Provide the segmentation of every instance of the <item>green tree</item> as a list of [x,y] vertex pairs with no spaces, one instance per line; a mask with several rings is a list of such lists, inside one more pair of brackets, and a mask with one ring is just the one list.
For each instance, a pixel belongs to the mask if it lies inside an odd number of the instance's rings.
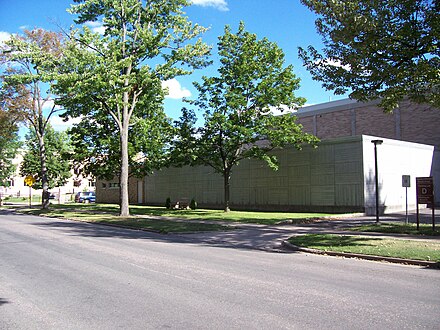
[[54,80],[54,71],[62,54],[62,39],[59,34],[41,29],[35,29],[31,31],[25,30],[23,35],[12,36],[1,49],[0,58],[1,63],[6,67],[0,78],[2,91],[2,107],[8,111],[8,115],[15,114],[23,117],[25,122],[33,131],[38,140],[40,172],[43,192],[42,197],[42,206],[46,209],[49,205],[48,192],[49,188],[47,174],[47,154],[45,142],[45,137],[49,119],[57,110],[53,104],[53,95],[49,92]]
[[[174,151],[177,159],[184,163],[203,164],[210,166],[224,177],[224,211],[229,211],[230,194],[229,189],[232,170],[242,159],[253,158],[264,160],[273,169],[278,169],[277,158],[269,151],[289,145],[300,149],[303,143],[315,143],[316,137],[302,132],[302,127],[295,122],[296,118],[290,114],[275,116],[272,111],[283,106],[295,107],[304,103],[305,99],[295,96],[294,91],[299,88],[299,80],[293,72],[293,66],[284,66],[284,53],[276,44],[265,39],[257,40],[256,35],[245,31],[244,23],[240,23],[237,35],[232,33],[230,27],[226,26],[224,35],[219,38],[218,46],[221,64],[218,77],[203,77],[203,84],[194,83],[200,94],[198,100],[190,102],[204,111],[204,127],[195,128],[195,115],[193,111],[184,109],[181,119],[177,122],[178,136],[175,141]],[[179,154],[184,156],[179,159]]]
[[128,187],[130,127],[138,122],[145,120],[146,114],[157,112],[157,103],[163,99],[161,82],[180,75],[190,74],[194,69],[203,67],[207,64],[205,57],[209,52],[209,48],[199,39],[194,42],[190,42],[206,30],[189,21],[182,11],[183,6],[190,5],[188,0],[161,0],[153,1],[131,0],[75,0],[77,5],[72,6],[71,13],[79,15],[75,23],[95,22],[101,20],[105,29],[104,35],[93,33],[86,26],[80,31],[72,31],[70,47],[65,54],[66,58],[65,66],[59,79],[57,90],[63,97],[60,103],[67,109],[67,115],[73,117],[89,115],[100,118],[109,117],[114,123],[119,141],[120,167],[120,215],[126,217],[129,213]]
[[[46,171],[45,175],[47,179],[47,184],[49,189],[56,187],[63,186],[71,176],[70,169],[70,162],[67,156],[70,154],[70,146],[67,134],[64,132],[57,132],[48,124],[46,128],[45,137],[45,146],[47,155],[46,162]],[[23,176],[33,175],[36,181],[33,187],[40,190],[43,186],[43,175],[41,171],[39,138],[37,136],[34,130],[30,130],[26,137],[26,151],[23,157],[23,161],[20,167],[20,174]]]
[[18,129],[18,125],[24,118],[24,114],[23,109],[26,109],[29,101],[28,92],[23,86],[4,86],[2,76],[0,76],[0,82],[1,86],[0,93],[0,186],[8,186],[10,177],[12,176],[15,171],[16,167],[13,163],[13,161],[21,144],[17,133]]
[[350,97],[362,101],[380,99],[380,105],[387,111],[392,111],[404,97],[419,103],[428,103],[440,108],[440,57],[439,37],[440,33],[440,2],[436,0],[394,0],[378,1],[374,0],[356,1],[312,0],[301,0],[302,3],[317,14],[316,27],[324,42],[324,47],[321,53],[312,46],[307,49],[299,48],[299,55],[315,80],[322,81],[325,88],[339,94],[350,92]]
[[0,135],[0,186],[9,186],[9,180],[14,173],[16,169],[16,165],[13,164],[13,161],[16,156],[18,149],[21,145],[17,133],[14,133],[7,136]]
[[[5,75],[1,73],[0,78],[0,138],[4,138],[6,140],[9,138],[13,139],[15,137],[18,130],[18,124],[24,121],[25,115],[25,110],[30,107],[30,102],[29,91],[22,85],[9,86],[4,84],[4,79]],[[4,63],[1,56],[0,57],[0,63]]]
[[[118,131],[115,123],[108,117],[104,118],[98,123],[96,118],[86,116],[79,123],[74,125],[68,132],[71,138],[73,148],[71,156],[77,174],[91,175],[98,178],[110,180],[115,176],[120,176],[121,161],[119,144]],[[163,111],[158,111],[151,114],[155,117],[150,117],[137,121],[134,125],[129,128],[129,139],[128,143],[129,161],[129,176],[142,177],[149,174],[153,170],[161,167],[166,164],[168,143],[171,139],[172,128],[170,121],[165,115]]]

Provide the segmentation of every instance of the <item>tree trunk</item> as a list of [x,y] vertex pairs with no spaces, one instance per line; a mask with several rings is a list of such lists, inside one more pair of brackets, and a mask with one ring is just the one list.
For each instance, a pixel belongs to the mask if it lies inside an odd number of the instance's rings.
[[229,212],[230,210],[229,204],[230,200],[230,185],[229,181],[230,179],[230,172],[231,171],[227,170],[223,173],[224,181],[224,210],[225,212]]
[[49,194],[50,196],[47,174],[47,159],[44,140],[44,136],[40,133],[41,134],[37,134],[39,143],[40,155],[41,174],[42,184],[42,208],[44,209],[48,209],[49,205]]
[[121,162],[120,185],[120,216],[129,216],[129,199],[128,180],[129,174],[128,151],[128,125],[123,125],[122,131],[120,132],[121,136]]

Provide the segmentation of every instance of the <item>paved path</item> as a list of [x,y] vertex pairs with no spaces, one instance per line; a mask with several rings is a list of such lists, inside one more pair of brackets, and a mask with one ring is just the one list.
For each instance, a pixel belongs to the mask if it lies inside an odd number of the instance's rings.
[[[270,225],[242,224],[237,224],[241,229],[233,231],[186,234],[181,234],[182,239],[210,245],[228,247],[249,248],[275,252],[283,252],[282,241],[294,235],[313,233],[328,233],[355,234],[352,232],[343,231],[349,227],[367,224],[374,224],[376,220],[374,216],[366,216],[358,214],[353,216],[336,217],[326,220],[321,220],[310,224],[280,225],[268,226]],[[362,235],[424,240],[435,240],[440,242],[440,236],[429,237],[423,236],[415,236],[372,233],[362,233],[356,232],[355,235]],[[379,217],[382,222],[405,222],[405,213],[397,213]],[[430,209],[424,209],[419,216],[422,223],[430,223]],[[411,214],[409,218],[409,222],[415,222],[415,215]],[[440,228],[440,222],[436,225]]]

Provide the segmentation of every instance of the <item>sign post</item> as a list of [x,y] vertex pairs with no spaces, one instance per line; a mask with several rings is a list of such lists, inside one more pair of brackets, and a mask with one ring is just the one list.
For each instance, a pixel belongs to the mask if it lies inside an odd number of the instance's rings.
[[410,187],[410,175],[402,175],[402,187],[405,187],[406,193],[406,213],[405,224],[408,224],[409,220],[408,222],[408,187]]
[[29,175],[25,177],[24,182],[28,187],[29,185],[29,207],[31,208],[32,190],[32,186],[35,182],[36,181],[34,177],[31,175]]
[[433,177],[418,177],[416,179],[417,201],[417,230],[419,230],[419,209],[418,204],[430,204],[432,209],[432,220],[433,232],[435,229],[435,217],[434,196]]

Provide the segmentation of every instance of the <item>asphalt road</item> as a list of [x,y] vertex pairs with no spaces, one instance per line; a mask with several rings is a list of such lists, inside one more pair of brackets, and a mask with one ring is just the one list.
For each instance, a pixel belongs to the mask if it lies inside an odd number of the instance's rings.
[[272,253],[244,248],[194,243],[194,236],[159,235],[104,226],[59,220],[10,214],[0,210],[0,329],[330,329],[438,329],[440,322],[440,271],[418,267],[295,253]]

